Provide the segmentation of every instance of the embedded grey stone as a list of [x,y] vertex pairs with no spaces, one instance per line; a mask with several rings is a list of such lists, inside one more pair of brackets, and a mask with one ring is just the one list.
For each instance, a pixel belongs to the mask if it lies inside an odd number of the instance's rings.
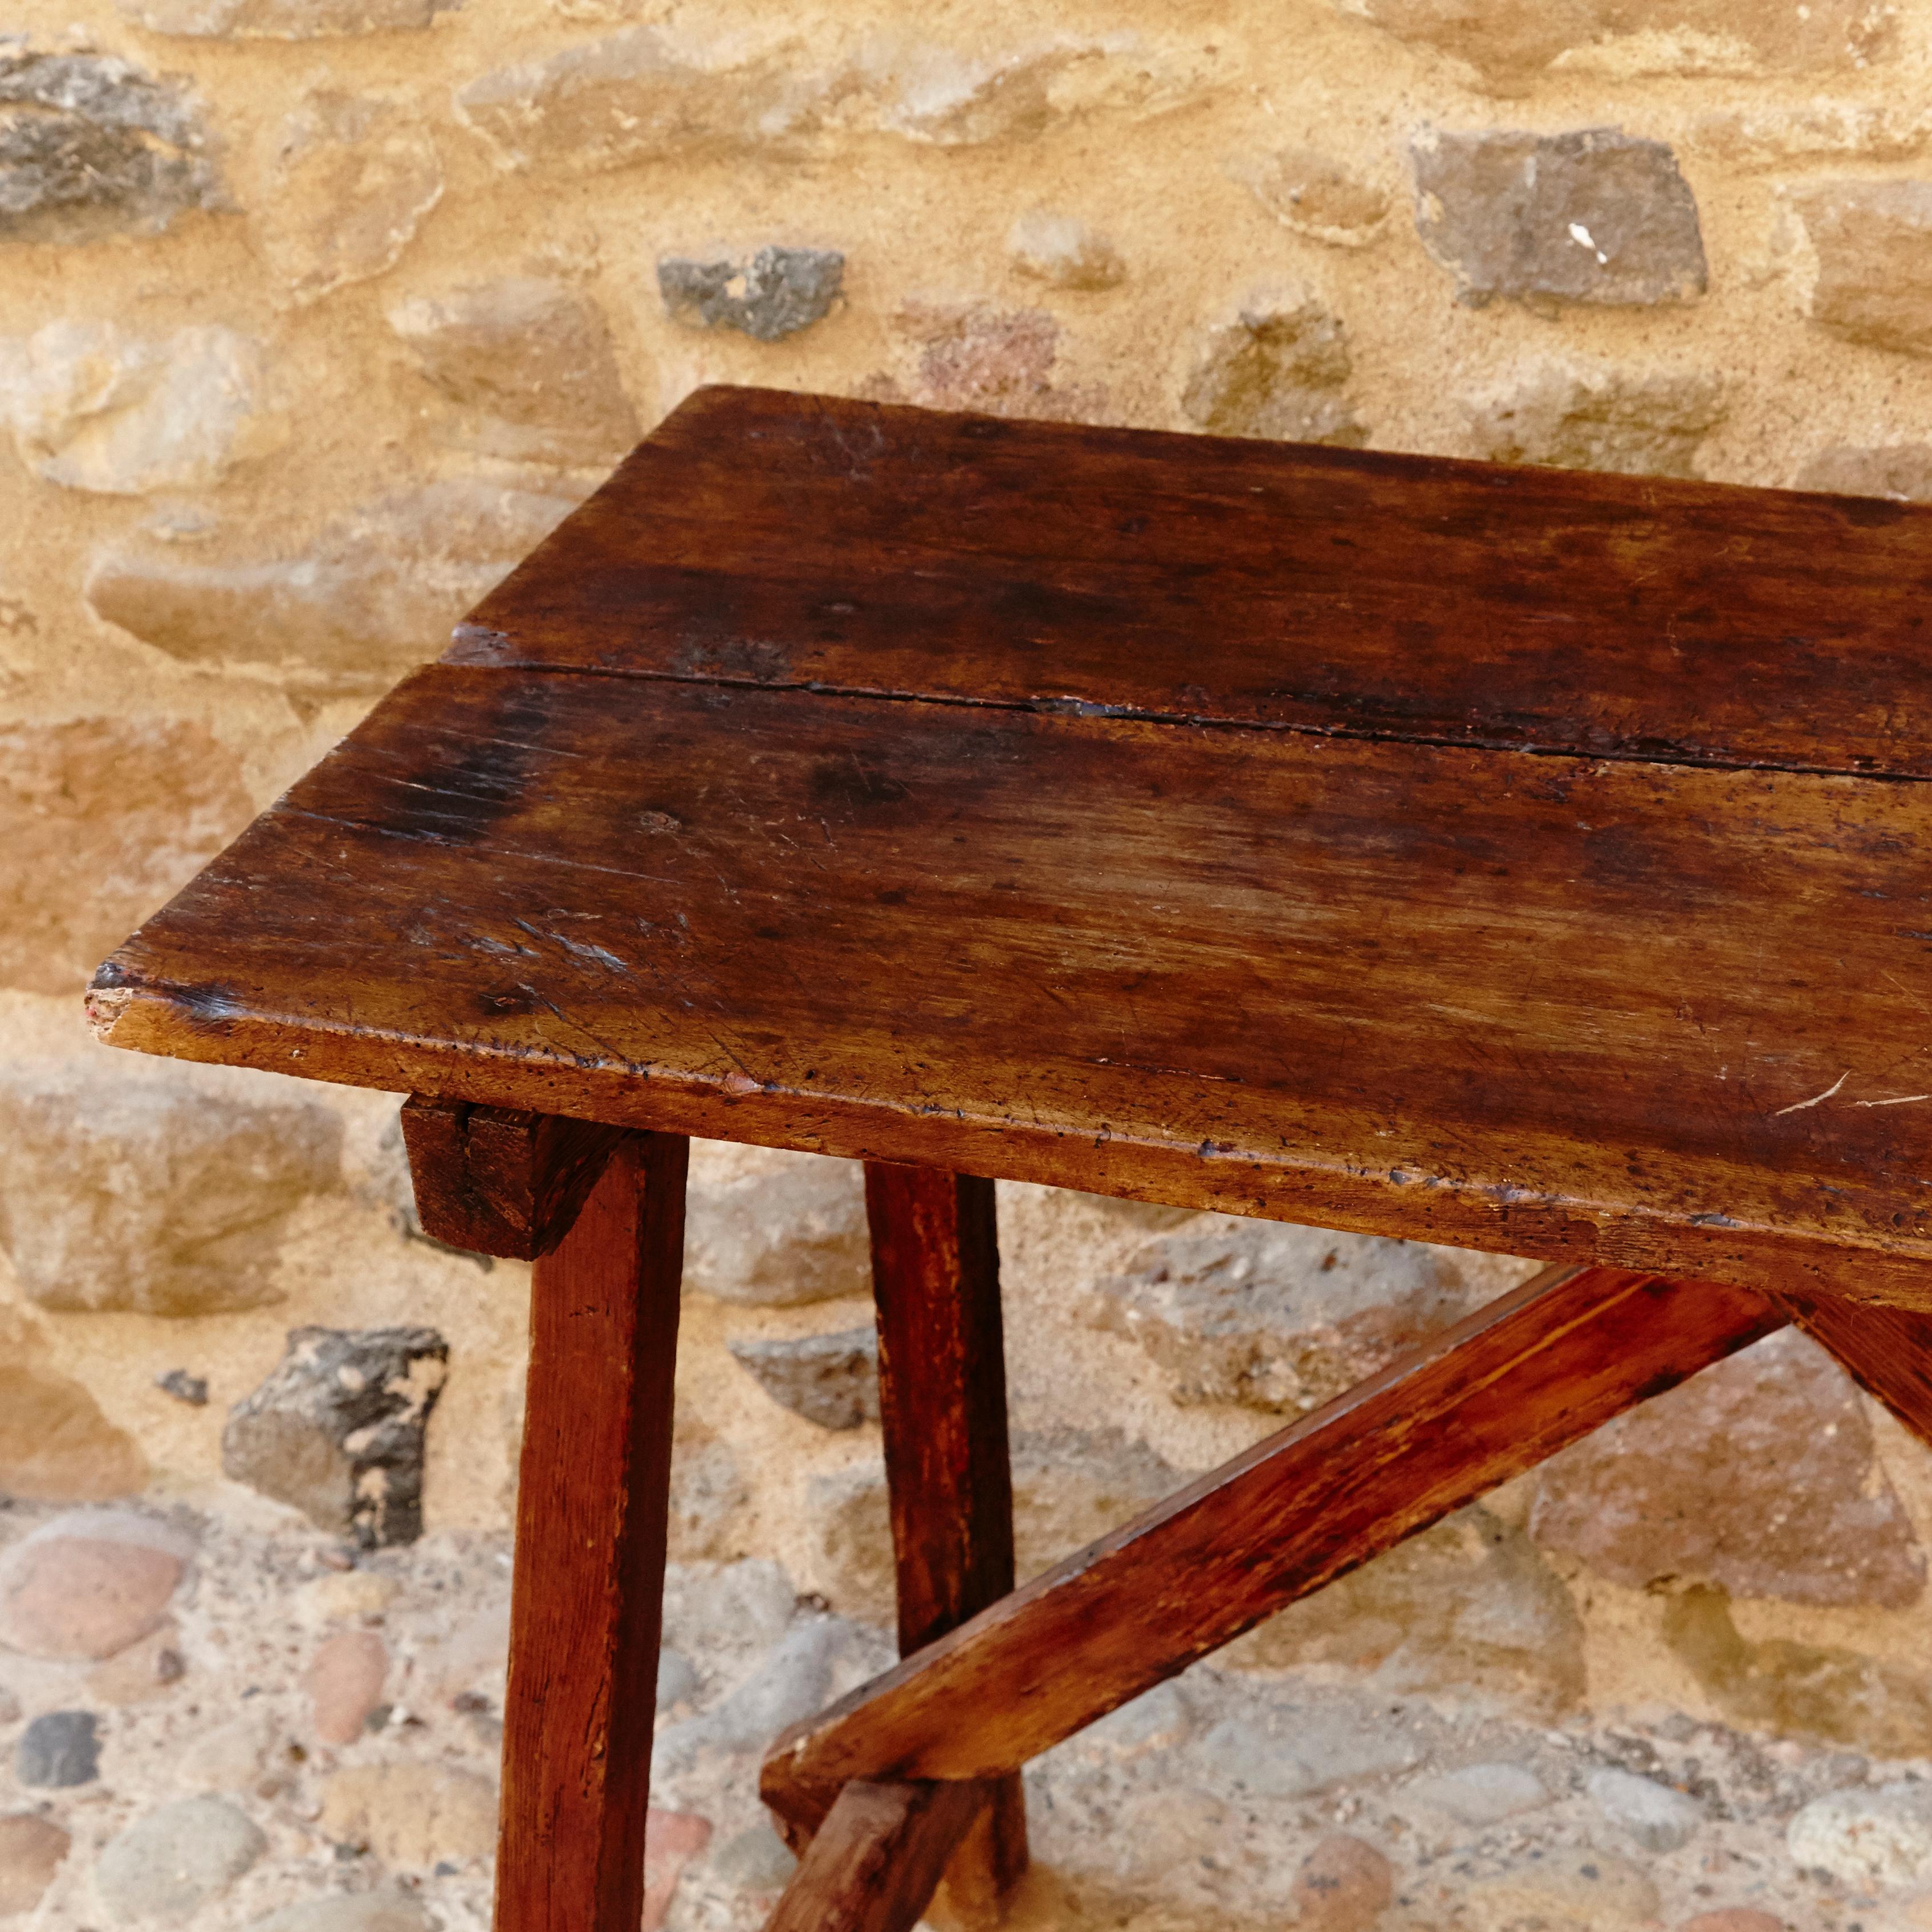
[[1606,1767],[1592,1772],[1585,1782],[1588,1796],[1609,1821],[1625,1830],[1644,1850],[1661,1854],[1677,1850],[1689,1840],[1705,1820],[1703,1808],[1686,1794],[1652,1780],[1619,1768]]
[[1548,1804],[1551,1795],[1534,1774],[1523,1766],[1506,1762],[1474,1764],[1452,1772],[1422,1776],[1402,1787],[1401,1796],[1446,1813],[1462,1824],[1480,1827],[1492,1825],[1508,1816]]
[[46,1788],[70,1788],[94,1782],[98,1776],[99,1742],[97,1718],[92,1712],[62,1710],[45,1713],[33,1720],[20,1737],[15,1748],[15,1774],[22,1786]]
[[1430,130],[1413,144],[1418,231],[1429,254],[1458,277],[1460,298],[1478,305],[1499,296],[1548,307],[1568,304],[1631,305],[1687,301],[1704,293],[1708,277],[1696,200],[1668,146],[1607,127],[1546,135],[1508,130],[1458,134]]
[[868,1326],[830,1334],[783,1340],[730,1341],[730,1352],[775,1402],[826,1430],[847,1430],[879,1419],[878,1348],[876,1328]]
[[1180,406],[1189,420],[1210,433],[1358,447],[1366,442],[1369,432],[1341,392],[1352,369],[1343,325],[1320,302],[1308,300],[1255,307],[1243,311],[1235,322],[1210,332],[1184,392]]
[[103,1850],[94,1869],[94,1885],[110,1913],[118,1920],[184,1922],[217,1898],[255,1863],[268,1846],[264,1833],[238,1808],[218,1796],[196,1796],[164,1805],[130,1824]]
[[183,1369],[175,1369],[155,1378],[155,1386],[179,1400],[191,1406],[206,1406],[208,1400],[208,1384],[206,1378],[194,1376]]
[[434,1924],[418,1900],[399,1891],[340,1894],[301,1900],[252,1922],[247,1932],[431,1932]]
[[668,1711],[678,1704],[692,1700],[700,1688],[700,1678],[694,1666],[681,1652],[669,1648],[660,1648],[655,1694],[655,1706],[659,1714]]
[[798,1860],[766,1818],[762,1816],[752,1824],[724,1841],[706,1862],[706,1876],[730,1889],[760,1893],[781,1892],[796,1868]]
[[446,1374],[448,1344],[436,1330],[423,1328],[396,1328],[349,1331],[308,1326],[290,1331],[285,1358],[261,1386],[232,1409],[223,1437],[223,1466],[227,1475],[302,1510],[322,1528],[352,1537],[364,1548],[411,1542],[421,1534],[424,1432]]
[[104,55],[0,52],[0,238],[39,243],[82,244],[117,232],[159,231],[183,210],[224,205],[217,170],[202,152],[205,136],[198,113],[182,86],[157,80],[130,62]]
[[765,1306],[791,1306],[871,1292],[870,1254],[862,1166],[859,1162],[811,1154],[700,1141],[694,1147],[687,1199],[684,1287],[728,1301]]
[[340,1117],[311,1101],[244,1102],[204,1090],[168,1071],[22,1066],[0,1077],[0,1238],[29,1298],[48,1309],[190,1316],[258,1306],[275,1295],[272,1276],[289,1214],[306,1199],[340,1181]]
[[763,341],[774,341],[797,332],[826,316],[840,295],[845,257],[839,251],[767,245],[747,261],[666,257],[659,260],[657,272],[660,292],[670,316],[690,327],[733,328]]
[[1297,1799],[1312,1796],[1338,1784],[1378,1778],[1413,1767],[1421,1754],[1418,1744],[1386,1722],[1365,1726],[1348,1712],[1276,1706],[1258,1715],[1226,1718],[1208,1730],[1200,1742],[1199,1754],[1208,1778],[1245,1798]]
[[1202,1217],[1147,1242],[1121,1274],[1101,1280],[1081,1310],[1093,1327],[1132,1337],[1166,1374],[1173,1398],[1181,1403],[1235,1402],[1272,1413],[1304,1412],[1327,1401],[1492,1296],[1508,1285],[1492,1266],[1426,1245],[1233,1217]]

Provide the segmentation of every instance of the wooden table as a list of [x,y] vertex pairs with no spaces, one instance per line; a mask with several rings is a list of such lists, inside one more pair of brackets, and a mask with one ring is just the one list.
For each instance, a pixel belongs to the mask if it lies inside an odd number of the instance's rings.
[[[920,412],[718,388],[694,394],[364,724],[100,969],[90,1002],[111,1044],[400,1091],[424,1224],[450,1243],[536,1260],[506,1733],[497,1924],[507,1932],[632,1932],[638,1922],[659,1616],[687,1135],[818,1150],[866,1161],[903,1663],[774,1745],[763,1790],[802,1862],[774,1922],[788,1928],[908,1926],[947,1870],[956,1903],[987,1913],[1025,1864],[1022,1763],[1268,1616],[1699,1368],[1796,1319],[1922,1436],[1932,1427],[1932,511],[1885,502]],[[1397,1364],[1014,1592],[992,1176],[1544,1258],[1545,1272]]]

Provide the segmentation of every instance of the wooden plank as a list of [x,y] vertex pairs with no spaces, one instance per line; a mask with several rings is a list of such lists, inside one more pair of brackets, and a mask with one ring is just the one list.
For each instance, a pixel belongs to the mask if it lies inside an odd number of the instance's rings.
[[982,702],[1088,704],[1164,716],[1641,758],[1932,774],[1932,652],[1921,617],[1932,578],[1932,508],[1855,498],[913,410],[842,400],[712,388],[689,398],[601,490],[481,605],[458,633],[458,660],[929,694]]
[[1932,1446],[1932,1317],[1904,1309],[1850,1304],[1820,1297],[1787,1302],[1794,1322],[1832,1353],[1851,1376],[1921,1440]]
[[1518,1253],[1932,1306],[1932,1106],[1920,1058],[1932,980],[1932,788],[1762,771],[1712,771],[638,680],[442,668],[411,680],[104,969],[93,1010],[112,1043],[622,1124],[902,1162]]
[[[865,1177],[880,1348],[880,1399],[896,1562],[900,1654],[908,1656],[1005,1596],[1015,1585],[1012,1499],[994,1190],[989,1180],[902,1165],[868,1162]],[[972,1920],[986,1920],[1028,1867],[1024,1796],[1016,1774],[1003,1784],[946,1870],[947,1893],[956,1910]]]
[[986,1787],[972,1784],[876,1783],[860,1780],[847,1785],[832,1805],[768,1922],[766,1932],[910,1932],[931,1900],[947,1859],[988,1801]]
[[1784,1324],[1784,1312],[1748,1290],[1631,1272],[1547,1270],[1327,1406],[1288,1427],[1058,1565],[924,1651],[787,1734],[767,1755],[761,1787],[767,1804],[807,1829],[852,1778],[990,1778],[1006,1773],[1302,1596],[1306,1595],[1645,1399]]
[[611,1155],[570,1232],[533,1268],[531,1353],[518,1512],[494,1922],[506,1932],[634,1932],[642,1910],[644,1840],[660,1634],[688,1143],[674,1136],[627,1136]]
[[449,1246],[506,1258],[532,1259],[550,1252],[566,1234],[626,1130],[522,1110],[495,1108],[441,1096],[417,1094],[406,1102],[400,1114],[419,1223],[426,1234]]

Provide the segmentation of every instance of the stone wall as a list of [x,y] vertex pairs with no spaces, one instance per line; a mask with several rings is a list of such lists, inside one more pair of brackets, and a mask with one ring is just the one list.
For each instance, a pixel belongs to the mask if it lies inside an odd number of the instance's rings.
[[[17,0],[0,39],[0,1910],[34,1925],[248,1923],[322,1889],[365,1894],[361,1918],[275,1919],[312,1930],[480,1923],[526,1274],[439,1250],[414,1227],[390,1099],[110,1055],[86,1040],[77,995],[97,959],[332,741],[683,394],[721,379],[992,411],[1907,496],[1932,494],[1932,5],[1909,0],[1071,0],[1049,10],[961,0],[697,5],[666,0]],[[1062,1880],[1039,1922],[1228,1922],[1259,1912],[1334,1928],[1642,1924],[1750,1906],[1720,1927],[1932,1924],[1932,1610],[1924,1594],[1932,1462],[1803,1342],[1769,1341],[1268,1627],[1041,1776],[1040,1837]],[[841,1164],[700,1149],[695,1168],[674,1532],[678,1570],[654,1908],[704,1925],[752,1923],[783,1864],[742,1806],[752,1746],[779,1719],[877,1664],[889,1584],[856,1177]],[[1008,1190],[1002,1190],[1022,1568],[1045,1563],[1516,1277],[1521,1264]],[[203,1874],[155,1906],[154,1870]]]

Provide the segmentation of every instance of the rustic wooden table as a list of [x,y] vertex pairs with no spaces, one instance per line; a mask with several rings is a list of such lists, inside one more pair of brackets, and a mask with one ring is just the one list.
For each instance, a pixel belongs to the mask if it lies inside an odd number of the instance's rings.
[[[694,395],[360,728],[100,969],[90,1001],[111,1044],[400,1090],[424,1223],[446,1241],[536,1259],[505,1759],[498,1922],[505,1932],[631,1932],[639,1918],[688,1134],[860,1156],[867,1166],[903,1664],[774,1745],[764,1792],[803,1861],[774,1922],[790,1928],[910,1925],[945,1872],[962,1911],[990,1914],[1026,1860],[1018,1768],[1054,1742],[1631,1405],[1796,1319],[1922,1436],[1932,1431],[1932,511],[1869,501],[922,412],[748,390]],[[993,1188],[992,1175],[1544,1258],[1546,1271],[1406,1360],[1014,1592]]]

